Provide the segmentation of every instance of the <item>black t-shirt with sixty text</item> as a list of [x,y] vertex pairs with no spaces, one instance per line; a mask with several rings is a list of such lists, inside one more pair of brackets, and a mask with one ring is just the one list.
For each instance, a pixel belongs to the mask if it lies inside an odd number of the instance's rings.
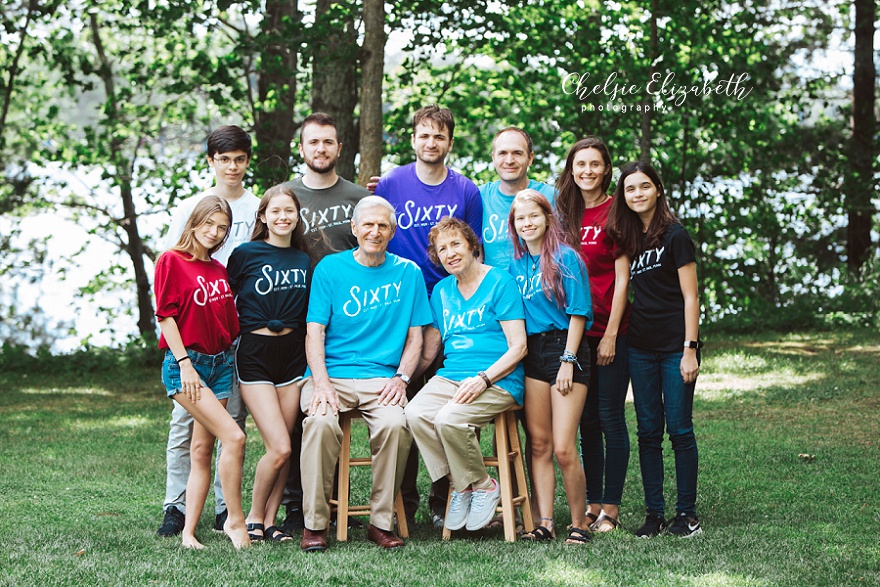
[[674,352],[682,350],[685,337],[684,302],[678,275],[679,268],[695,261],[695,247],[686,229],[678,222],[668,227],[658,247],[643,251],[631,261],[631,284],[634,296],[628,334],[628,345],[641,349],[658,352]]

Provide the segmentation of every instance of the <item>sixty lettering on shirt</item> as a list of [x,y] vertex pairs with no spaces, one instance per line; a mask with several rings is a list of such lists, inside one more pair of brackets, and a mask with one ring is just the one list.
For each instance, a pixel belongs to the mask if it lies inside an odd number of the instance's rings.
[[659,267],[661,264],[661,258],[665,250],[665,246],[662,247],[648,250],[643,252],[631,262],[631,277]]
[[581,230],[581,242],[582,246],[595,244],[599,242],[603,231],[603,226],[583,226]]
[[542,286],[541,277],[543,273],[539,271],[535,276],[525,276],[519,275],[515,276],[517,286],[521,294],[524,299],[530,299],[538,293],[545,296]]
[[349,223],[354,205],[352,204],[339,204],[322,209],[312,210],[306,207],[303,207],[300,214],[304,227],[306,233],[319,231],[342,224]]
[[483,233],[482,235],[484,243],[492,243],[498,240],[504,240],[508,238],[509,231],[508,228],[508,220],[506,216],[501,216],[497,214],[492,214],[485,220],[488,220],[487,224],[483,227]]
[[404,211],[398,214],[398,227],[404,230],[414,227],[428,226],[432,226],[444,217],[448,216],[453,217],[459,205],[450,205],[442,204],[427,206],[419,206],[410,199],[404,205]]
[[307,270],[295,268],[291,269],[274,269],[271,264],[266,264],[260,269],[263,276],[256,281],[255,286],[256,293],[264,296],[277,291],[283,291],[295,289],[305,289],[307,284]]
[[204,276],[199,275],[197,278],[198,287],[193,294],[193,301],[200,306],[204,306],[208,303],[213,303],[228,298],[232,297],[231,289],[227,280],[223,278],[211,281],[206,280]]
[[444,329],[447,333],[452,332],[452,333],[472,331],[483,326],[483,318],[486,307],[485,304],[476,309],[472,309],[461,313],[453,313],[447,309],[443,310]]
[[363,289],[359,286],[355,285],[350,288],[350,299],[343,306],[343,310],[346,315],[350,317],[358,316],[362,311],[365,312],[373,311],[381,307],[391,305],[400,302],[400,293],[402,282],[393,282],[374,288]]

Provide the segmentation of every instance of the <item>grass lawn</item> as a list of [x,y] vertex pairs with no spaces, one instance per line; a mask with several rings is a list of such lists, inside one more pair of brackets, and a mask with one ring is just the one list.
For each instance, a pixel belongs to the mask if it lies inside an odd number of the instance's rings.
[[[746,586],[880,585],[880,334],[860,331],[807,335],[764,334],[746,337],[710,337],[697,387],[695,421],[700,453],[698,510],[705,534],[689,540],[666,537],[641,541],[632,535],[644,517],[632,405],[627,406],[633,448],[621,512],[624,530],[596,537],[586,548],[554,543],[505,543],[499,532],[442,542],[425,521],[426,499],[405,549],[387,553],[366,542],[362,530],[354,530],[348,544],[335,544],[324,554],[304,555],[295,543],[259,545],[238,553],[224,536],[212,533],[213,499],[210,495],[198,536],[208,547],[199,553],[182,549],[178,538],[157,538],[164,487],[164,455],[170,404],[163,396],[158,369],[112,369],[75,380],[42,370],[39,361],[28,374],[3,373],[0,383],[0,585],[451,585],[701,585]],[[264,450],[258,433],[249,419],[245,487],[248,501],[255,463]],[[562,487],[558,482],[556,524],[561,529],[569,522]],[[667,441],[667,502],[674,505],[673,458]],[[354,478],[361,499],[369,488],[366,474]],[[359,446],[365,450],[364,427],[358,423]]]

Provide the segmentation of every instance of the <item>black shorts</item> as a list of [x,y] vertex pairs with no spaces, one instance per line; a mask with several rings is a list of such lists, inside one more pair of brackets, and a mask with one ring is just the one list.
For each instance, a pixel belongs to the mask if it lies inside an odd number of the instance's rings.
[[[528,353],[523,362],[525,371],[525,376],[551,384],[555,384],[560,365],[560,358],[564,352],[568,334],[568,330],[554,330],[532,335],[527,338]],[[590,376],[590,351],[587,337],[585,332],[576,354],[580,368],[575,363],[573,373],[573,382],[588,385]]]
[[267,384],[281,387],[291,384],[303,378],[307,364],[305,352],[305,329],[298,328],[283,336],[274,336],[249,333],[242,334],[236,352],[236,369],[238,378],[241,384]]

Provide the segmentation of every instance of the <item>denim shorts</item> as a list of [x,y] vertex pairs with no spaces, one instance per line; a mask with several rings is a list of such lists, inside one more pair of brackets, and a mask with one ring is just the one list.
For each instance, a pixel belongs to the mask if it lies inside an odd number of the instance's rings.
[[[528,354],[523,361],[526,377],[552,384],[555,384],[560,365],[560,358],[564,352],[568,334],[568,330],[552,330],[547,332],[530,335],[527,339]],[[573,382],[588,385],[590,377],[590,351],[587,337],[584,333],[576,354],[580,369],[576,363],[573,370]]]
[[[215,355],[210,355],[187,349],[187,353],[203,385],[209,388],[219,401],[231,397],[234,377],[234,358],[233,347],[228,349]],[[162,367],[162,380],[169,398],[183,391],[180,376],[180,366],[176,361],[172,352],[167,350]]]
[[236,373],[241,384],[265,384],[281,387],[287,386],[301,379],[307,367],[305,352],[305,329],[296,329],[282,336],[276,336],[248,333],[242,334],[236,353]]

